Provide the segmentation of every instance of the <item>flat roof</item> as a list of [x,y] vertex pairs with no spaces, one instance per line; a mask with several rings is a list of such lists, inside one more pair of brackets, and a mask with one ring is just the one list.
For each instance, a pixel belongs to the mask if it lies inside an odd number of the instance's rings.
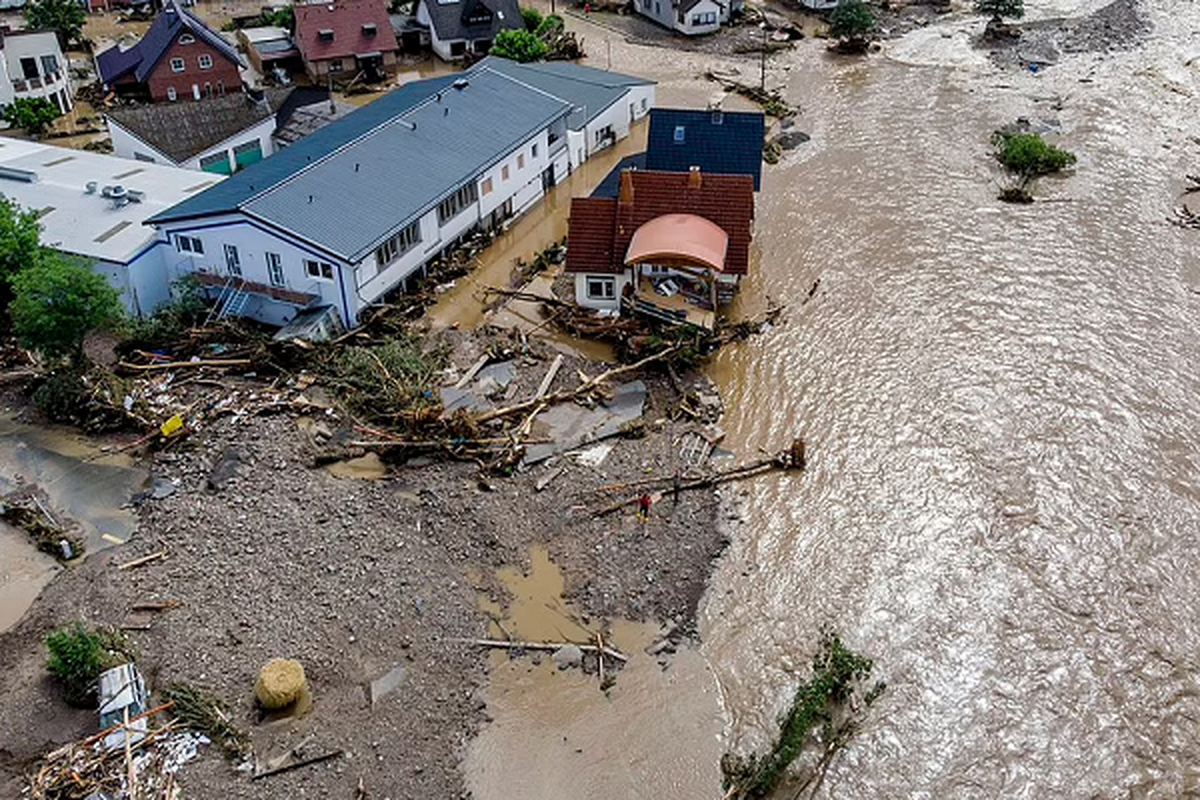
[[[43,243],[68,253],[125,264],[156,238],[154,229],[144,224],[146,219],[218,183],[224,176],[120,158],[113,156],[15,139],[0,137],[0,194],[39,214]],[[104,186],[119,185],[145,194],[141,202],[130,202],[119,208],[101,193]],[[87,194],[87,184],[94,181],[98,185],[94,194]]]
[[290,41],[290,34],[286,29],[275,26],[261,26],[263,27],[245,28],[239,29],[239,33],[248,41],[255,44],[262,42],[282,39]]

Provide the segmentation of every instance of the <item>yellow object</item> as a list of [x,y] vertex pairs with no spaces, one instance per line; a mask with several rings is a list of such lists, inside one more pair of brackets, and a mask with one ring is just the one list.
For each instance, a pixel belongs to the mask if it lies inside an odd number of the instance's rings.
[[297,660],[281,659],[273,659],[264,666],[260,672],[256,685],[256,695],[260,704],[267,710],[281,709],[295,702],[301,696],[306,684],[305,674],[301,664]]
[[161,432],[164,437],[171,437],[180,431],[183,427],[183,420],[179,414],[173,416],[161,425]]

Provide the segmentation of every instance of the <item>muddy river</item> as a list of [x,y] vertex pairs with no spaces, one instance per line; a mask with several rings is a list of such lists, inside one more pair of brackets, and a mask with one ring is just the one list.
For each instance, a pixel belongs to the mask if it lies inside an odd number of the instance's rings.
[[[786,325],[722,354],[711,370],[727,395],[729,444],[744,454],[806,436],[811,464],[806,475],[766,478],[747,485],[736,505],[744,514],[701,607],[701,647],[720,692],[661,696],[660,708],[719,702],[724,715],[723,747],[748,748],[764,743],[810,657],[822,626],[836,628],[852,646],[872,656],[890,687],[859,737],[834,761],[820,797],[1176,797],[1200,786],[1200,689],[1195,678],[1200,642],[1200,490],[1200,344],[1200,234],[1165,224],[1187,173],[1200,166],[1195,114],[1200,6],[1166,1],[1146,10],[1154,29],[1149,41],[1130,52],[1074,55],[1039,73],[996,68],[967,43],[983,22],[953,18],[889,44],[887,53],[862,60],[831,59],[812,41],[770,63],[767,78],[803,108],[796,125],[814,138],[765,172],[755,231],[762,265],[746,299],[787,302]],[[1045,122],[1080,159],[1072,176],[1041,182],[1034,206],[1005,206],[995,200],[997,172],[988,154],[989,132],[1020,115]],[[629,45],[608,30],[576,23],[597,53],[611,40],[613,67],[657,78],[660,105],[703,103],[714,89],[693,77],[717,59]],[[495,674],[491,712],[507,726],[516,712],[531,731],[556,724],[556,693],[539,708],[505,697],[546,679]],[[589,774],[582,762],[550,759],[544,793],[522,785],[522,797],[557,797],[561,770],[572,770],[585,797]],[[690,733],[663,714],[657,739],[675,744]],[[661,797],[721,796],[682,781],[680,791],[654,787]],[[632,741],[609,750],[614,766],[645,755]],[[1030,9],[1041,18],[1095,9],[1074,3]],[[698,766],[666,757],[660,769],[683,776]],[[740,61],[743,77],[757,79],[757,63]],[[695,753],[713,750],[701,735]]]

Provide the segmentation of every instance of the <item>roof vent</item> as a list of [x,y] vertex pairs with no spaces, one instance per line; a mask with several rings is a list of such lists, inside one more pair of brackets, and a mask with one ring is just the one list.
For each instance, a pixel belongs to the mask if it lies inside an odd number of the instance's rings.
[[376,31],[377,29],[375,23],[366,23],[362,25],[362,32],[364,36],[371,37],[376,35]]
[[85,193],[89,195],[95,194],[98,188],[98,183],[95,181],[88,181],[85,186]]
[[462,90],[466,88],[469,84],[469,81],[465,78],[460,78],[455,80],[452,85],[455,89]]

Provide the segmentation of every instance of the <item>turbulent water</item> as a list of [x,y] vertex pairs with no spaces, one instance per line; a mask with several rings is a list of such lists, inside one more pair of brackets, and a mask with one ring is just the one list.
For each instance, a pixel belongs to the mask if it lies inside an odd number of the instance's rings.
[[[727,393],[729,436],[742,452],[783,446],[796,433],[807,438],[811,468],[802,476],[755,482],[741,499],[747,512],[702,608],[704,648],[724,692],[732,745],[761,745],[811,654],[821,626],[830,626],[871,657],[890,688],[860,736],[834,763],[821,794],[830,797],[1176,797],[1200,787],[1200,545],[1200,343],[1200,234],[1166,224],[1187,172],[1200,171],[1196,105],[1200,12],[1191,2],[1147,8],[1153,38],[1130,52],[1078,55],[1041,74],[1000,70],[967,51],[963,34],[922,31],[894,45],[893,60],[832,61],[810,49],[793,56],[786,86],[814,140],[764,176],[756,233],[763,263],[756,291],[788,303],[787,324],[721,357],[714,371]],[[1073,176],[1041,182],[1032,207],[997,203],[988,132],[1019,115],[1051,122],[1080,160]]]

